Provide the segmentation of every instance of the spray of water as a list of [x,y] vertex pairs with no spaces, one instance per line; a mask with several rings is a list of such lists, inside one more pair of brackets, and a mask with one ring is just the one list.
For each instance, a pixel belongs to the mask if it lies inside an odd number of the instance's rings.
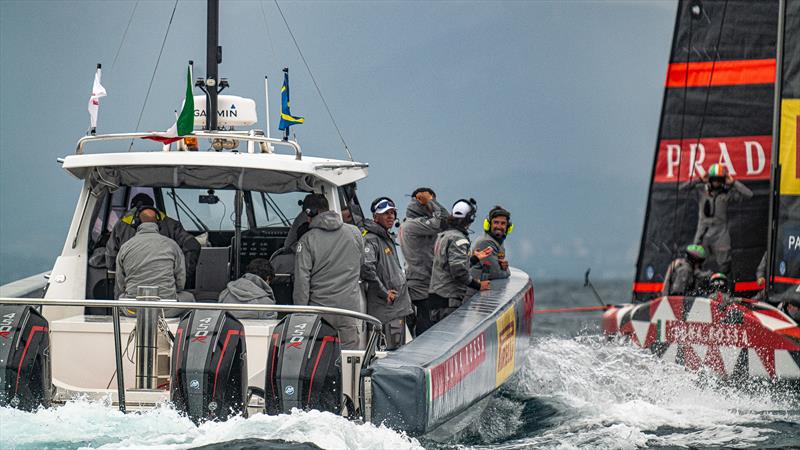
[[296,411],[288,415],[271,416],[259,414],[247,418],[237,417],[225,422],[209,422],[196,426],[187,418],[167,406],[141,413],[122,414],[108,404],[78,400],[60,407],[44,409],[31,413],[0,407],[0,447],[17,449],[60,448],[79,448],[86,447],[107,449],[132,448],[184,449],[239,439],[279,439],[291,442],[311,442],[323,448],[342,448],[363,449],[380,448],[421,449],[418,441],[382,426],[355,423],[333,414],[316,411]]
[[[755,445],[773,441],[778,432],[772,423],[790,424],[792,430],[800,430],[800,404],[797,392],[784,390],[768,383],[751,382],[745,387],[724,382],[706,373],[688,371],[683,367],[663,360],[625,343],[609,341],[599,336],[581,336],[574,338],[549,337],[536,339],[523,369],[518,376],[501,394],[503,401],[495,404],[503,413],[484,414],[478,427],[493,430],[480,436],[479,445],[494,448],[618,448]],[[518,426],[502,428],[492,425],[499,417]],[[513,399],[517,406],[506,404]]]

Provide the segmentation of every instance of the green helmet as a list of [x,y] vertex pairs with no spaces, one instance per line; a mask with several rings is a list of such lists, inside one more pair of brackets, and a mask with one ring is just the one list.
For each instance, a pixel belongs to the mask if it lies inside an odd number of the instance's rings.
[[714,273],[710,278],[711,283],[712,282],[719,281],[727,282],[728,277],[723,273],[717,272],[718,273]]
[[700,262],[704,261],[706,258],[706,253],[705,248],[701,245],[694,244],[686,246],[686,253],[687,257],[693,260]]

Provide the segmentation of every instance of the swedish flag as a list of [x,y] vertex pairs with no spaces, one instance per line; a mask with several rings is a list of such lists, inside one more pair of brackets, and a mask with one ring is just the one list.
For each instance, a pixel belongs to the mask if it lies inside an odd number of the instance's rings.
[[279,130],[288,130],[290,126],[304,123],[304,117],[291,116],[290,109],[289,84],[288,77],[288,70],[284,69],[284,81],[281,89],[282,105],[281,117],[279,125]]

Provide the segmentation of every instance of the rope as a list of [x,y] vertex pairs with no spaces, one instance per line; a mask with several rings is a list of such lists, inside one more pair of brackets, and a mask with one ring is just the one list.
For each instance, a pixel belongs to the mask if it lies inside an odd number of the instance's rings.
[[129,18],[128,22],[124,31],[122,37],[120,44],[115,54],[110,70],[110,72],[113,71],[122,47],[126,39],[127,34],[138,6],[139,0],[135,3]]
[[[172,24],[179,0],[175,0],[173,8],[167,28],[161,46],[153,72],[148,87],[141,111],[140,111],[135,130],[138,131],[151,90],[160,61],[168,36]],[[133,147],[134,142],[132,139],[128,151],[131,151]]]
[[271,53],[274,60],[278,60],[276,54],[274,47],[274,43],[272,39],[266,15],[264,8],[263,2],[262,0],[259,4],[265,30],[270,46]]
[[538,314],[561,313],[584,312],[593,311],[604,311],[610,309],[614,307],[614,305],[597,305],[599,306],[576,307],[563,308],[551,309],[543,309],[535,310],[532,312],[536,315]]
[[273,0],[285,24],[287,29],[302,60],[318,93],[337,132],[350,161],[353,161],[353,157],[338,125],[335,120],[330,108],[323,95],[310,67],[305,58],[284,14],[279,5],[277,0]]

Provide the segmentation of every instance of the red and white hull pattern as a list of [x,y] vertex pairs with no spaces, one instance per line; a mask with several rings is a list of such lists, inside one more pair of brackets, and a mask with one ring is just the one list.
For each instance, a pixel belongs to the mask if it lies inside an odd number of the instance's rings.
[[617,305],[605,312],[602,319],[602,328],[606,335],[620,334],[630,337],[631,342],[641,347],[650,349],[664,359],[684,365],[690,369],[709,368],[724,377],[746,377],[784,379],[800,379],[800,328],[797,323],[777,308],[765,303],[748,300],[724,301],[720,298],[669,296],[635,304]]

